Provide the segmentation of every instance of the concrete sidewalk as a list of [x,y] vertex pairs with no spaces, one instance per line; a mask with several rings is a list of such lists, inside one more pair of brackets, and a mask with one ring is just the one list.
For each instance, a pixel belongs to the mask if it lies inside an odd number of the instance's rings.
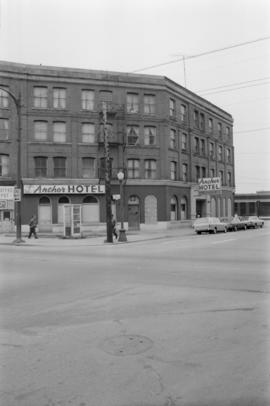
[[83,238],[63,238],[49,234],[38,234],[38,239],[33,238],[29,239],[23,232],[22,238],[23,242],[18,244],[16,241],[16,233],[0,234],[0,245],[10,245],[48,247],[52,246],[53,247],[58,246],[64,247],[85,246],[110,245],[115,245],[131,243],[142,241],[165,238],[171,238],[186,235],[193,235],[195,231],[190,227],[183,227],[185,228],[173,229],[168,229],[160,230],[160,229],[148,231],[126,232],[127,238],[127,242],[120,242],[114,239],[113,243],[106,243],[106,235],[99,235],[87,236]]

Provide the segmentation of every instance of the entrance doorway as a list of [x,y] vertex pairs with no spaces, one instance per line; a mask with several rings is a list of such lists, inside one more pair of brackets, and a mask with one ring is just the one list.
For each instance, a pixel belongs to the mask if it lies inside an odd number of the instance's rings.
[[206,215],[206,200],[204,199],[197,199],[196,202],[196,217],[205,217]]
[[128,229],[131,230],[139,230],[140,228],[140,209],[139,198],[136,196],[130,196],[129,200],[128,201]]

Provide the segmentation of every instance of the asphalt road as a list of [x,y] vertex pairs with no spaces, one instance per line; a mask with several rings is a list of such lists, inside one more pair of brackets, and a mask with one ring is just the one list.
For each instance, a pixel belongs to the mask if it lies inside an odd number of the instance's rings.
[[235,406],[265,406],[270,404],[269,381],[270,376],[269,337],[269,301],[270,225],[262,229],[215,235],[183,235],[174,233],[170,238],[116,245],[84,246],[74,243],[74,247],[1,246],[1,294],[0,298],[1,318],[0,343],[1,369],[0,406]]

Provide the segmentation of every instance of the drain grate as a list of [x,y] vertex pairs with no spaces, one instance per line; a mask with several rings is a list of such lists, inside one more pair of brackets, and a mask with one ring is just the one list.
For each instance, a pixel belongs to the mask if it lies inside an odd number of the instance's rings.
[[136,355],[145,352],[153,346],[153,341],[147,337],[136,335],[122,335],[118,336],[111,337],[106,339],[102,342],[101,347],[106,353],[117,356]]

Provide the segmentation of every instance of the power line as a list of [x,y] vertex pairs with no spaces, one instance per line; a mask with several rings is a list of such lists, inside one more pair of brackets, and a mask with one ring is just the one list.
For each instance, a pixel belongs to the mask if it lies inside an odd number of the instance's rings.
[[[193,55],[187,56],[185,56],[185,60],[192,59],[219,52],[238,47],[243,46],[261,41],[267,40],[270,39],[270,36],[265,36],[267,37],[262,37],[254,40],[248,41],[242,43],[234,44],[229,46],[208,51]],[[167,65],[179,62],[179,61],[183,62],[183,57],[179,58],[162,63],[156,64],[132,71],[132,73],[140,72],[143,71],[158,67]]]
[[260,128],[249,130],[245,130],[234,132],[234,134],[245,133],[255,132],[258,131],[262,131],[270,129],[270,127],[262,127],[264,128]]
[[265,78],[260,78],[247,81],[240,82],[236,82],[231,84],[228,84],[211,88],[199,90],[195,91],[198,93],[203,92],[208,92],[210,90],[222,89],[223,88],[234,86],[242,84],[250,83],[258,81],[266,80],[270,79],[270,77],[263,77]]
[[269,84],[270,82],[264,82],[266,83],[261,83],[245,86],[236,87],[231,89],[217,91],[215,92],[211,92],[203,93],[203,97],[208,95],[215,94],[223,93],[232,91],[241,89],[245,89],[246,88],[258,86],[265,85]]

